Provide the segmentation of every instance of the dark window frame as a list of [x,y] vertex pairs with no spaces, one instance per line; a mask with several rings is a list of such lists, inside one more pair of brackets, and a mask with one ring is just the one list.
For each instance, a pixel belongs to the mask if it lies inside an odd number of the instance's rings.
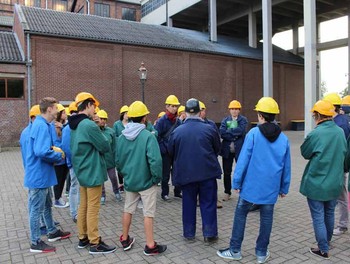
[[[25,94],[24,83],[24,79],[22,78],[4,77],[0,77],[0,80],[4,80],[5,82],[5,97],[0,97],[0,100],[25,100]],[[8,80],[13,80],[22,81],[22,97],[8,97]]]
[[[94,15],[102,17],[109,17],[110,19],[111,15],[111,11],[110,4],[101,3],[95,2],[94,5]],[[108,9],[108,15],[105,15],[105,13],[107,13],[105,9],[105,8]],[[98,13],[96,12],[98,9]]]
[[[136,21],[136,8],[126,7],[122,7],[122,19],[125,20],[132,21]],[[130,19],[131,17],[131,15],[133,15],[132,19]]]

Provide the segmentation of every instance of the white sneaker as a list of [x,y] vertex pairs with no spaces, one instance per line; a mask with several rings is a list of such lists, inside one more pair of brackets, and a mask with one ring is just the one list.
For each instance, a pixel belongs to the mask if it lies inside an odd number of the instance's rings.
[[348,231],[348,228],[346,227],[338,227],[333,230],[333,235],[338,236],[342,234],[343,234]]
[[61,197],[59,200],[55,200],[54,205],[53,203],[54,207],[59,208],[65,208],[69,206],[69,203],[64,201]]

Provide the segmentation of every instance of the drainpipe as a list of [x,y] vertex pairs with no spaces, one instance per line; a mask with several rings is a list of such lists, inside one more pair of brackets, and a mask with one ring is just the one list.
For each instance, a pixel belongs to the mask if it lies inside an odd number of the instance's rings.
[[28,99],[28,112],[30,111],[31,105],[31,72],[32,62],[30,53],[31,49],[30,42],[30,35],[28,32],[27,37],[27,60],[26,64],[27,68],[27,81]]
[[87,4],[87,13],[89,16],[90,12],[90,1],[88,0],[86,0]]
[[45,9],[49,8],[48,7],[48,0],[46,0],[45,3]]

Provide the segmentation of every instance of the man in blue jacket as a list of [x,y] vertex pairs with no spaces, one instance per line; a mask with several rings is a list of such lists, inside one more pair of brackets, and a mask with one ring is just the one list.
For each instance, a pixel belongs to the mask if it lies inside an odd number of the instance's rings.
[[233,162],[234,158],[237,163],[244,140],[247,128],[248,121],[245,116],[240,115],[241,106],[240,101],[234,100],[230,102],[228,107],[230,115],[222,120],[220,127],[220,133],[222,140],[222,144],[220,154],[222,157],[223,168],[224,174],[224,196],[223,201],[229,201],[231,194],[231,177]]
[[31,127],[28,141],[26,142],[25,169],[24,186],[29,189],[28,196],[28,201],[31,245],[30,252],[52,252],[56,250],[55,247],[48,245],[40,239],[40,218],[43,214],[48,233],[48,241],[53,242],[62,239],[66,239],[72,235],[68,232],[64,232],[56,228],[52,216],[52,201],[50,195],[49,189],[53,186],[57,184],[53,164],[60,161],[65,158],[64,152],[59,148],[53,146],[50,124],[56,117],[57,113],[57,102],[54,98],[48,97],[42,99],[39,105],[40,109],[41,115],[37,116]]
[[[215,242],[218,238],[216,201],[217,203],[217,184],[216,179],[221,178],[221,168],[217,158],[220,148],[220,140],[219,135],[211,125],[206,123],[199,117],[200,113],[200,105],[197,99],[192,98],[187,101],[185,108],[187,117],[182,125],[175,129],[171,134],[168,145],[168,151],[173,163],[173,184],[180,186],[183,194],[182,208],[183,236],[189,240],[194,240],[196,231],[196,217],[197,197],[199,197],[199,201],[202,219],[202,229],[205,242]],[[195,157],[196,163],[192,162]]]
[[278,196],[284,197],[288,193],[290,182],[291,172],[290,149],[288,138],[282,133],[280,128],[275,122],[275,115],[279,113],[279,108],[277,103],[272,97],[263,97],[258,102],[255,109],[257,112],[259,125],[251,130],[247,135],[241,151],[240,157],[235,168],[232,187],[239,195],[235,213],[232,234],[229,248],[217,251],[217,255],[225,259],[238,260],[242,259],[241,247],[244,236],[245,227],[247,215],[253,204],[260,205],[260,228],[259,235],[257,239],[255,251],[258,263],[265,263],[270,256],[268,248],[273,220],[274,205],[277,201]]

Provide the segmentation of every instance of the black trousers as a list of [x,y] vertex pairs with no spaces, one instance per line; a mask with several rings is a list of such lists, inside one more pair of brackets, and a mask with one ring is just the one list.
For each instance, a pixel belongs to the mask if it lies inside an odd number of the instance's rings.
[[232,183],[231,177],[232,173],[233,160],[235,159],[235,155],[234,153],[230,153],[228,157],[229,158],[224,158],[222,159],[223,163],[224,179],[224,192],[227,194],[231,195]]
[[61,164],[63,165],[58,165],[54,166],[56,174],[57,181],[57,185],[54,186],[54,192],[55,200],[59,200],[61,198],[62,194],[67,175],[69,170],[66,164]]

